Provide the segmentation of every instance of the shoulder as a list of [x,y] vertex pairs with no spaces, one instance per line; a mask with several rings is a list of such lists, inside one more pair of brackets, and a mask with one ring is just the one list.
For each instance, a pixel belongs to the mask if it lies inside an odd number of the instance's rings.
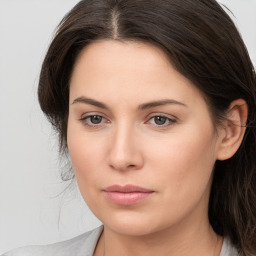
[[16,249],[12,251],[5,253],[0,256],[36,256],[34,255],[41,256],[53,256],[51,255],[60,256],[92,256],[93,253],[98,240],[103,230],[103,226],[99,227],[69,240],[48,245],[42,245],[28,246]]
[[221,256],[238,256],[238,252],[237,250],[228,238],[225,237],[223,243],[222,249],[220,255]]

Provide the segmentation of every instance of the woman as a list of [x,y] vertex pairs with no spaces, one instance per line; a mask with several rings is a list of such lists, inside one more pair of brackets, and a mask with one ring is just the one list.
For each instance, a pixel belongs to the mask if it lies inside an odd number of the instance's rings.
[[41,73],[38,92],[41,108],[60,135],[60,150],[70,155],[75,176],[84,199],[93,212],[103,223],[102,227],[68,241],[46,246],[25,247],[3,255],[92,255],[96,256],[135,255],[204,255],[215,256],[256,255],[256,173],[255,161],[256,145],[255,122],[256,82],[254,69],[243,42],[232,21],[215,0],[83,0],[74,7],[62,21],[45,57]]

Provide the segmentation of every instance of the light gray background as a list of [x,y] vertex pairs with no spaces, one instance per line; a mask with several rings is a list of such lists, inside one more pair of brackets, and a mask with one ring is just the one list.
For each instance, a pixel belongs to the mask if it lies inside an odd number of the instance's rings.
[[[67,190],[64,196],[56,196],[68,185],[62,183],[59,178],[59,161],[55,136],[49,125],[40,111],[36,94],[40,66],[54,30],[56,26],[66,12],[78,2],[78,0],[0,0],[0,254],[7,250],[29,244],[43,244],[66,239],[98,226],[100,222],[92,215],[83,202],[77,190]],[[230,8],[236,17],[234,18],[245,41],[252,59],[256,64],[256,0],[220,0]]]

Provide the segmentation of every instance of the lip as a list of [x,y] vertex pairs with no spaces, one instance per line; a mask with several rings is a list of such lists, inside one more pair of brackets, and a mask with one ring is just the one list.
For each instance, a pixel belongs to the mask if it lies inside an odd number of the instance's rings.
[[145,199],[154,193],[155,191],[141,187],[129,184],[124,186],[118,185],[113,185],[105,188],[103,191],[106,198],[108,200],[115,204],[122,205],[132,205],[137,203]]

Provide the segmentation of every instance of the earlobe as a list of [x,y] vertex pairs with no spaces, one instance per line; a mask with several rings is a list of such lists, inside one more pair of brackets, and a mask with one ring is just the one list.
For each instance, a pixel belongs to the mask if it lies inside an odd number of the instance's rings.
[[240,146],[242,142],[245,133],[248,110],[245,100],[241,99],[238,99],[231,102],[227,114],[227,120],[224,121],[224,125],[221,128],[221,135],[219,138],[220,140],[217,155],[217,160],[225,160],[231,158],[236,152]]

